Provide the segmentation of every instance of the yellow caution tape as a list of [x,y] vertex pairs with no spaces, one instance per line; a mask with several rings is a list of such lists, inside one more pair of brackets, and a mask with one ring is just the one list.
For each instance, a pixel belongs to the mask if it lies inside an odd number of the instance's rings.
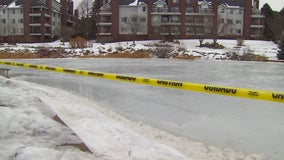
[[284,92],[275,92],[271,91],[259,90],[240,88],[236,88],[223,86],[219,86],[206,84],[201,84],[185,82],[166,80],[147,78],[115,74],[98,72],[70,69],[58,67],[53,67],[41,65],[37,65],[20,63],[14,62],[0,61],[0,64],[34,69],[51,71],[56,72],[60,72],[79,75],[84,76],[88,76],[96,78],[100,78],[119,81],[135,83],[147,85],[167,88],[171,88],[185,90],[198,92],[202,92],[214,94],[219,94],[228,96],[232,96],[245,98],[249,98],[253,99],[270,101],[284,103]]

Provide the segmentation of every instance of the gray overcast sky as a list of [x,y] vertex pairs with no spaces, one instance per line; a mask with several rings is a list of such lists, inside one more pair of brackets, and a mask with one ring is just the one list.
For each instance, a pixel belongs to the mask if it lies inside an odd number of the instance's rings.
[[[264,5],[262,4],[268,3],[271,7],[272,9],[276,11],[280,11],[284,6],[284,0],[259,0],[260,2],[260,8]],[[73,0],[74,2],[75,7],[77,7],[82,0]]]
[[262,4],[268,3],[272,9],[276,11],[280,11],[284,6],[284,0],[259,0],[260,2],[260,8],[264,5]]

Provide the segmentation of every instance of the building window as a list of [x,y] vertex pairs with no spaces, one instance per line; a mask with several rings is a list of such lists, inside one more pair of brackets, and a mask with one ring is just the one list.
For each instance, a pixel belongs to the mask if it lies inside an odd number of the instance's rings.
[[239,12],[237,13],[242,14],[242,9],[239,9]]
[[138,22],[139,18],[138,20],[138,17],[134,17],[136,16],[132,17],[131,16],[131,21],[134,22]]
[[19,23],[23,23],[23,19],[19,19],[18,22]]
[[172,8],[172,12],[176,13],[179,12],[180,12],[179,7],[175,6]]
[[186,3],[192,3],[192,0],[186,0]]
[[227,19],[227,23],[229,24],[233,24],[233,20],[231,19]]
[[179,3],[179,0],[173,0],[173,3]]
[[180,21],[179,17],[177,16],[173,16],[172,18],[172,22],[175,23],[179,23]]
[[146,18],[144,17],[143,16],[140,20],[140,22],[146,22]]
[[230,9],[230,14],[233,14],[234,12],[234,10],[232,9]]
[[122,17],[121,20],[123,22],[127,22],[127,17]]
[[193,7],[187,7],[186,9],[186,13],[193,13],[194,11],[193,12]]
[[1,19],[1,23],[6,24],[6,19]]
[[21,7],[20,11],[21,15],[23,13],[23,9]]
[[189,34],[194,34],[194,28],[192,27],[186,27],[186,33]]
[[160,27],[153,27],[153,33],[159,33],[159,31]]
[[15,24],[16,22],[16,20],[14,19],[12,19],[12,23]]
[[143,7],[142,10],[144,12],[146,12],[146,7]]
[[5,14],[5,9],[3,9],[3,14]]
[[12,13],[15,14],[15,9],[12,9]]
[[221,8],[220,11],[220,13],[225,13],[225,9],[223,8]]
[[241,29],[237,29],[236,32],[237,34],[241,34]]
[[236,24],[241,24],[241,20],[236,20]]

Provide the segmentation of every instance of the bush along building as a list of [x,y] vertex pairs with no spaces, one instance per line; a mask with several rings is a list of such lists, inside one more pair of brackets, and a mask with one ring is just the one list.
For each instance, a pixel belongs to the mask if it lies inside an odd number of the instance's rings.
[[61,1],[53,0],[0,0],[0,42],[16,43],[17,42],[44,42],[61,37],[65,35],[70,35],[70,32],[72,32],[72,28],[75,19],[73,13],[73,0],[59,0]]
[[154,39],[169,39],[208,38],[235,38],[240,37],[244,39],[260,39],[263,37],[264,25],[264,17],[259,9],[259,0],[177,0],[100,0],[100,8],[97,13],[97,29],[97,36],[99,41],[116,41],[131,40],[135,39],[139,40]]

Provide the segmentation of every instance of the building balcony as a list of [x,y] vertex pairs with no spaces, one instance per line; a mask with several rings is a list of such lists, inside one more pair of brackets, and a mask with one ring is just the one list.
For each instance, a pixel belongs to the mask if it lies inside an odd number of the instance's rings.
[[44,26],[47,27],[51,27],[51,24],[47,23],[45,23]]
[[264,36],[261,34],[251,34],[251,37],[254,38],[260,38]]
[[179,32],[175,33],[173,32],[171,33],[167,32],[163,32],[160,34],[165,36],[168,35],[174,35],[172,36],[176,35],[180,35],[180,33]]
[[251,15],[251,18],[260,18],[261,19],[265,17],[262,15]]
[[214,14],[212,13],[185,13],[186,16],[214,16]]
[[193,32],[186,32],[186,35],[191,35],[192,36],[196,34]]
[[100,36],[107,36],[111,35],[111,33],[99,33]]
[[200,23],[196,22],[197,23],[190,22],[186,22],[185,25],[188,26],[204,26],[204,23]]
[[32,17],[36,17],[41,16],[41,13],[29,13],[29,16]]
[[99,22],[98,24],[101,26],[111,26],[112,24],[112,22]]
[[172,22],[168,21],[170,22],[161,22],[161,25],[181,25],[181,23],[179,22]]
[[73,18],[73,16],[68,14],[67,17],[67,22],[70,23],[74,23]]
[[30,33],[31,36],[41,36],[42,34],[43,33],[36,32],[34,33]]
[[37,26],[41,26],[41,22],[30,22],[30,24],[28,25],[36,27]]
[[255,24],[251,25],[251,28],[264,28],[264,25],[260,24]]
[[151,12],[152,15],[181,15],[181,12]]
[[103,11],[99,12],[99,15],[105,15],[109,16],[113,14],[112,13],[111,11]]
[[51,16],[49,14],[45,13],[44,12],[44,16],[50,18]]

